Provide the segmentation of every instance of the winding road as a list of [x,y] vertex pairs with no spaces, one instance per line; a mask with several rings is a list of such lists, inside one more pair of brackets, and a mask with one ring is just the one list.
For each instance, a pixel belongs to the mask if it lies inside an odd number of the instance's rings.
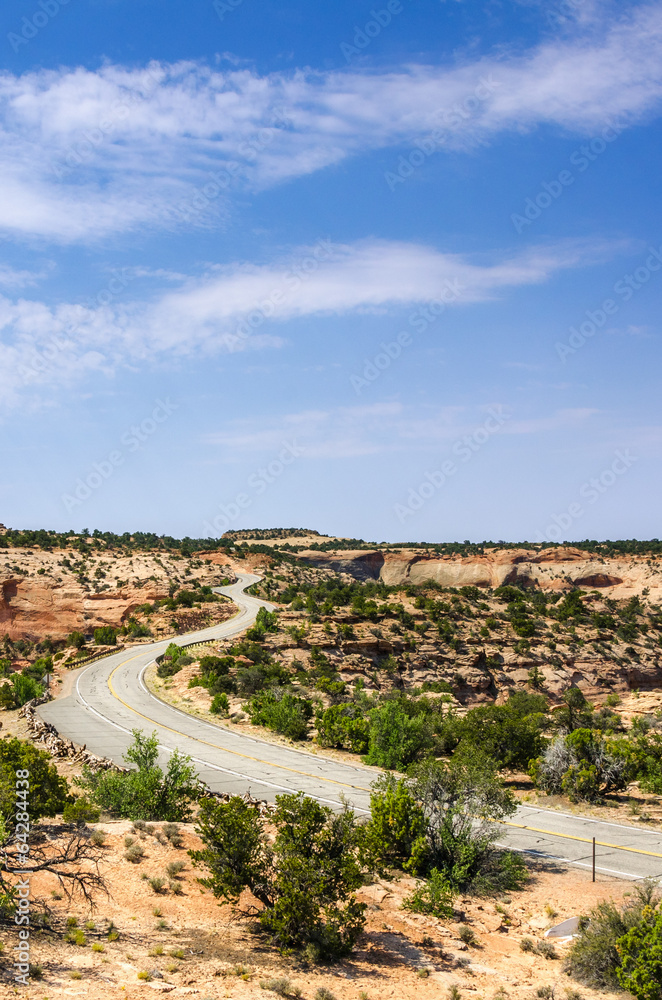
[[[200,632],[124,650],[83,667],[74,674],[72,694],[40,706],[38,713],[65,737],[119,763],[132,740],[132,730],[157,731],[162,764],[176,748],[193,758],[201,778],[212,790],[240,794],[250,791],[254,796],[272,801],[279,793],[300,791],[337,809],[346,799],[360,815],[369,813],[370,785],[379,770],[336,761],[325,756],[257,739],[199,719],[166,704],[148,690],[143,677],[148,667],[172,640],[182,645],[237,635],[252,625],[260,606],[273,607],[244,592],[259,576],[240,574],[237,583],[216,591],[232,599],[240,611],[228,621]],[[592,837],[596,837],[596,874],[631,879],[662,876],[662,832],[593,820],[523,805],[503,830],[503,840],[509,847],[539,857],[559,860],[589,870],[592,865]]]

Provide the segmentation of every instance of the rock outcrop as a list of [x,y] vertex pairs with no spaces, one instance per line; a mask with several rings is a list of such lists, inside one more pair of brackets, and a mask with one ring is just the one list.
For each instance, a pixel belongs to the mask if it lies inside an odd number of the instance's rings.
[[662,560],[636,556],[600,558],[575,547],[566,546],[552,549],[492,549],[479,556],[444,555],[412,549],[390,550],[343,550],[330,552],[302,551],[298,557],[309,565],[350,575],[359,580],[378,580],[389,585],[422,584],[431,581],[445,587],[475,586],[488,589],[510,584],[534,587],[552,591],[566,591],[574,587],[607,590],[616,598],[628,597],[649,587],[652,597],[657,589],[662,600]]

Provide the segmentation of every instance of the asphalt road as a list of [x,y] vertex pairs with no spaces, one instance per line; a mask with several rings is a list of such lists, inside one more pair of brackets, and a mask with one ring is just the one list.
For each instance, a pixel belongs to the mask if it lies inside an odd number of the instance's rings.
[[[193,758],[201,778],[212,790],[233,793],[251,792],[254,796],[272,801],[282,792],[300,791],[336,808],[346,799],[360,815],[369,812],[370,784],[379,772],[374,769],[337,762],[325,756],[273,744],[199,720],[162,702],[148,690],[143,680],[146,669],[172,640],[130,648],[79,669],[71,696],[42,705],[38,713],[57,728],[61,735],[121,764],[135,728],[158,733],[162,764],[176,747]],[[662,833],[594,820],[522,805],[503,830],[503,843],[536,857],[554,859],[586,869],[592,867],[592,838],[596,837],[596,874],[624,878],[662,877]],[[223,624],[175,639],[179,644],[238,635],[252,624],[260,606],[272,607],[243,592],[258,577],[243,573],[235,585],[217,590],[231,598],[240,609],[237,615]]]

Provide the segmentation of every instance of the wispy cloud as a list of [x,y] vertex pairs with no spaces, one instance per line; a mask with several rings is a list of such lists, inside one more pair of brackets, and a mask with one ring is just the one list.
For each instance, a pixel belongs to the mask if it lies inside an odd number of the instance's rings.
[[222,72],[197,63],[155,64],[135,70],[109,64],[95,72],[80,68],[0,76],[0,231],[67,241],[96,239],[139,226],[172,227],[187,221],[201,223],[224,214],[231,185],[257,189],[300,177],[369,150],[407,143],[447,122],[447,112],[472,94],[483,78],[491,83],[469,119],[445,128],[440,147],[463,148],[468,136],[488,141],[501,132],[531,129],[542,123],[587,134],[612,117],[624,124],[658,111],[662,94],[662,5],[658,2],[639,6],[616,21],[594,21],[589,32],[547,42],[525,53],[503,53],[450,67],[416,66],[393,72],[342,71],[260,75],[252,70],[232,68]]
[[363,310],[398,308],[443,297],[445,290],[453,290],[447,301],[459,306],[492,299],[506,290],[547,281],[562,270],[595,262],[616,249],[613,245],[567,241],[554,246],[531,249],[495,260],[475,262],[459,254],[448,254],[420,244],[380,241],[365,241],[337,246],[322,241],[314,247],[304,247],[284,258],[265,265],[242,263],[215,269],[205,277],[185,282],[149,301],[118,299],[98,308],[67,303],[51,306],[41,302],[0,296],[0,387],[5,401],[15,401],[19,389],[51,382],[68,384],[91,369],[111,371],[133,362],[156,363],[170,357],[199,356],[282,344],[282,324],[289,320],[320,314],[338,315]]
[[502,413],[509,417],[502,433],[533,436],[560,430],[568,430],[586,425],[597,411],[588,409],[560,410],[538,418],[513,420],[511,409],[496,402],[491,406],[469,408],[456,406],[416,408],[394,401],[369,406],[339,407],[327,410],[303,411],[267,419],[244,419],[230,422],[226,428],[205,435],[205,443],[218,449],[224,462],[244,462],[248,454],[269,454],[285,440],[294,441],[302,448],[307,459],[332,459],[357,457],[375,454],[420,451],[428,454],[436,448],[441,455],[452,444],[473,433],[476,427],[491,413]]

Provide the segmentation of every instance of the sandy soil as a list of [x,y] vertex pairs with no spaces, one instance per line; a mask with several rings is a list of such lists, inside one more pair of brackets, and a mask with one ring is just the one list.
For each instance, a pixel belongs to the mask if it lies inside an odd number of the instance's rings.
[[[56,884],[47,878],[34,879],[33,894],[47,899],[52,913],[52,932],[32,932],[32,960],[43,968],[43,978],[20,990],[28,998],[151,996],[156,993],[242,1000],[273,995],[259,983],[285,976],[301,988],[303,997],[312,1000],[320,987],[325,987],[339,1000],[407,1000],[445,997],[451,984],[456,984],[464,997],[492,998],[501,986],[510,998],[532,998],[539,986],[573,987],[561,968],[565,944],[555,945],[559,958],[547,960],[520,950],[522,937],[541,938],[550,926],[590,908],[598,900],[609,897],[619,901],[632,889],[628,883],[605,879],[593,885],[585,874],[548,866],[535,870],[529,887],[498,902],[459,898],[454,920],[444,921],[408,913],[399,907],[414,884],[411,878],[369,886],[358,895],[368,904],[366,931],[353,957],[338,964],[318,967],[302,965],[296,958],[283,958],[253,931],[254,900],[246,893],[237,908],[219,904],[198,882],[185,850],[200,844],[190,825],[182,825],[183,845],[179,850],[151,835],[130,834],[130,822],[96,824],[107,835],[102,868],[112,896],[98,898],[95,912],[52,896]],[[179,894],[155,892],[145,877],[165,876],[166,864],[177,859],[188,863],[176,880]],[[0,934],[4,944],[2,996],[13,996],[8,967],[16,935],[4,927]],[[124,859],[124,837],[131,835],[145,848],[145,859],[138,865]],[[65,941],[68,919],[76,918],[84,939],[78,944]],[[464,924],[473,930],[478,944],[469,947],[457,936]],[[107,939],[111,920],[120,938],[114,941]],[[587,1000],[600,994],[581,988]],[[149,973],[150,980],[139,979],[139,973]]]

